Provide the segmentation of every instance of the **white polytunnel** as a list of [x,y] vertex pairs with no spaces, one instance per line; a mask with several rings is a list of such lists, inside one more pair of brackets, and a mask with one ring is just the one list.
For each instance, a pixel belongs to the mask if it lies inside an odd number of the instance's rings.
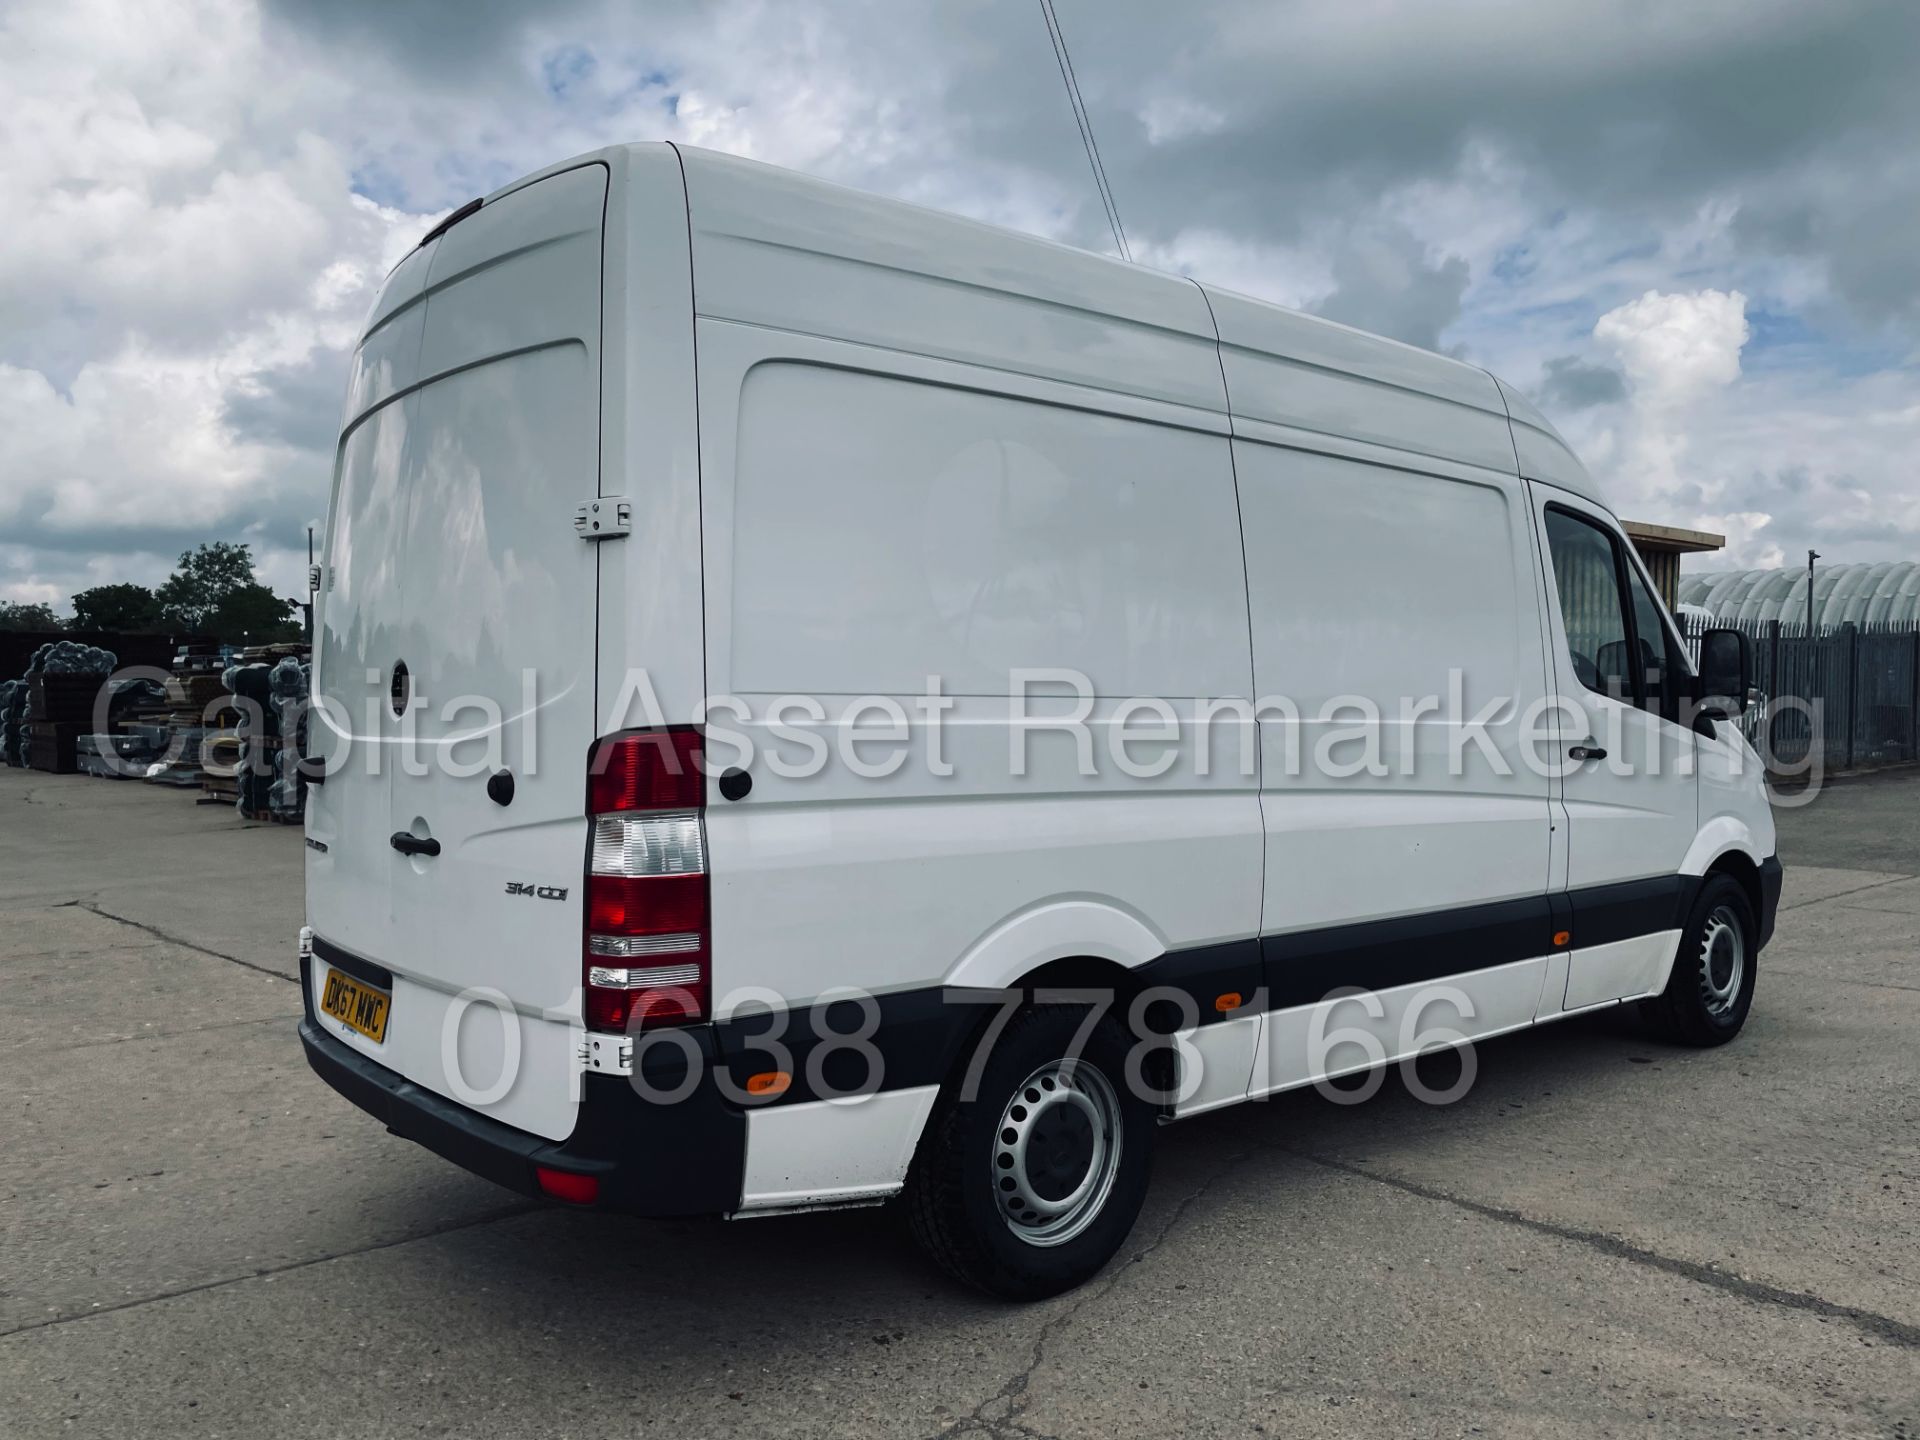
[[[1920,561],[1876,561],[1817,566],[1813,581],[1813,618],[1816,626],[1920,623]],[[1763,624],[1774,620],[1803,625],[1807,618],[1808,573],[1798,568],[1768,569],[1682,575],[1679,584],[1679,602],[1704,608],[1721,624]]]

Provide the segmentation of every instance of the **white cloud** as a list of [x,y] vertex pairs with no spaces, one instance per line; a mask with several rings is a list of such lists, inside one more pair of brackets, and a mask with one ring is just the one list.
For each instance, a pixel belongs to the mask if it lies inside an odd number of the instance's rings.
[[344,150],[288,115],[304,88],[263,44],[256,7],[247,0],[138,5],[86,2],[14,6],[0,25],[0,207],[9,217],[8,242],[0,253],[0,526],[15,542],[0,559],[0,578],[10,594],[58,600],[95,582],[163,579],[176,553],[197,537],[251,540],[268,576],[285,589],[287,518],[323,509],[326,460],[237,432],[226,414],[233,399],[257,393],[277,370],[344,355],[381,277],[424,221],[353,195]]
[[1740,376],[1740,355],[1750,336],[1744,294],[1709,289],[1689,294],[1664,294],[1650,290],[1636,300],[1606,312],[1594,326],[1593,338],[1616,353],[1633,388],[1635,400],[1651,409],[1680,408],[1703,392],[1732,384]]

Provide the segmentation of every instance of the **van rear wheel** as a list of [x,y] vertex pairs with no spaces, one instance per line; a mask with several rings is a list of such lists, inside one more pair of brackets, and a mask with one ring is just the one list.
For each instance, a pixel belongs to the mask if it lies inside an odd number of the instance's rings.
[[1079,1006],[1029,1007],[1009,1021],[984,1066],[973,1098],[963,1097],[957,1084],[944,1096],[929,1125],[907,1179],[907,1211],[918,1242],[943,1269],[968,1284],[1007,1299],[1039,1299],[1073,1288],[1099,1272],[1125,1242],[1146,1194],[1155,1119],[1152,1107],[1127,1084],[1128,1038],[1110,1014],[1096,1023],[1077,1057],[1068,1052],[1086,1014]]
[[1757,976],[1757,930],[1753,909],[1744,889],[1731,875],[1714,874],[1703,885],[1684,928],[1667,986],[1660,996],[1642,1003],[1642,1014],[1657,1035],[1677,1043],[1703,1047],[1722,1045],[1740,1033],[1750,1010]]

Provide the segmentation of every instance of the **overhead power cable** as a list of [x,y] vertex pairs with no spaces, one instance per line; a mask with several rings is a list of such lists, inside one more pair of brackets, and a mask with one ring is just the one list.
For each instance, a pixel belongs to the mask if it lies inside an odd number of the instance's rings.
[[1062,30],[1051,0],[1039,0],[1060,71],[1089,162],[1099,196],[1114,237],[1117,250],[1122,259],[1131,261],[1132,257],[1094,135],[1092,125],[1079,88]]

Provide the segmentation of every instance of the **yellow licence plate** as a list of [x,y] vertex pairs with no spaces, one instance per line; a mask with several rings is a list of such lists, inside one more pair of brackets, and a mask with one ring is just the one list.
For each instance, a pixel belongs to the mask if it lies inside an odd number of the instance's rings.
[[377,1043],[383,1043],[390,1005],[389,993],[359,981],[337,970],[329,970],[324,987],[321,1005],[323,1012]]

